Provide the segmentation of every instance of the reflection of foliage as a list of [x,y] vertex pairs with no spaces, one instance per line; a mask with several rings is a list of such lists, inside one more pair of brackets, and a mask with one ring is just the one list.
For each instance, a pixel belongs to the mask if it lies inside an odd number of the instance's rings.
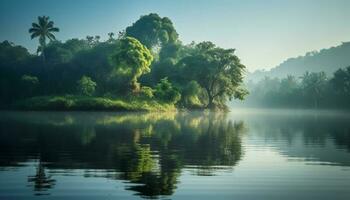
[[[106,113],[102,114],[85,115],[80,113],[71,114],[61,113],[54,117],[41,114],[32,114],[32,117],[19,117],[15,123],[17,128],[8,132],[12,137],[27,138],[19,143],[8,142],[12,145],[33,151],[33,145],[25,141],[36,141],[34,151],[40,151],[42,161],[51,163],[48,167],[52,168],[67,169],[75,168],[84,169],[104,169],[117,171],[119,175],[111,175],[107,173],[104,177],[128,180],[131,184],[126,188],[137,192],[140,196],[155,197],[162,195],[171,195],[176,187],[177,180],[181,173],[181,169],[185,166],[194,166],[198,171],[197,175],[214,175],[218,166],[233,166],[240,160],[242,152],[240,136],[244,128],[243,123],[232,122],[226,118],[225,114],[204,113],[183,113],[113,114]],[[51,183],[49,178],[45,174],[43,168],[31,180],[41,183]],[[61,157],[60,152],[69,152],[69,159]],[[15,115],[7,119],[16,120]],[[49,181],[38,181],[46,177]],[[42,134],[41,130],[51,134]],[[0,128],[4,125],[0,121]],[[88,170],[86,176],[90,176]],[[65,123],[69,119],[69,123]]]
[[126,155],[130,157],[126,158],[125,159],[123,165],[127,166],[125,174],[124,173],[123,178],[129,180],[133,181],[137,181],[144,173],[150,173],[154,167],[155,165],[155,161],[152,157],[150,147],[149,145],[135,145],[133,148],[133,152],[128,151],[128,147],[124,146],[122,149],[127,152],[119,152],[121,157],[125,156]]

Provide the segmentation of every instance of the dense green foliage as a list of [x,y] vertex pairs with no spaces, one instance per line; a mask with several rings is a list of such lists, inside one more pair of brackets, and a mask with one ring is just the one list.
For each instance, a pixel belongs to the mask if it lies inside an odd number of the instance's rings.
[[[210,42],[192,43],[188,45],[182,44],[170,19],[160,17],[156,14],[149,14],[142,17],[124,31],[120,32],[117,38],[114,38],[115,33],[108,33],[109,38],[105,41],[101,41],[99,36],[88,36],[84,39],[70,39],[64,42],[57,41],[53,33],[59,31],[47,17],[39,17],[39,24],[33,23],[30,31],[32,38],[39,37],[40,55],[32,55],[23,47],[15,45],[7,41],[0,43],[0,106],[6,109],[18,103],[37,105],[38,109],[50,109],[51,102],[55,99],[63,105],[63,109],[88,109],[85,105],[85,101],[77,101],[67,97],[83,96],[93,102],[97,99],[102,99],[106,102],[123,99],[123,103],[130,103],[132,99],[136,101],[157,102],[161,104],[169,104],[183,108],[226,108],[226,101],[233,98],[242,99],[247,92],[241,86],[245,67],[240,62],[233,49],[224,49],[216,46]],[[24,106],[28,109],[36,109],[35,106]],[[108,106],[91,106],[95,109]],[[46,37],[51,41],[46,44]],[[84,105],[79,107],[78,103],[83,103]],[[153,102],[147,105],[155,105]],[[70,101],[74,102],[72,107]],[[41,104],[50,106],[39,106]]]
[[[19,156],[6,156],[3,166],[17,166],[28,160],[32,161],[35,153],[41,171],[29,171],[34,175],[28,177],[28,183],[34,182],[36,191],[39,194],[50,188],[51,183],[59,183],[63,180],[49,181],[54,180],[56,176],[45,176],[45,169],[56,170],[62,168],[69,170],[80,169],[95,169],[93,170],[85,170],[84,176],[96,176],[96,169],[101,171],[100,175],[112,180],[120,180],[128,183],[125,189],[133,191],[147,199],[157,199],[174,193],[182,171],[185,166],[200,166],[192,169],[193,173],[210,176],[232,170],[235,165],[239,163],[244,153],[242,147],[242,138],[247,129],[243,122],[231,120],[223,113],[168,113],[130,113],[126,114],[104,113],[93,113],[87,114],[73,113],[23,113],[19,115],[7,114],[0,116],[0,125],[2,140],[0,140],[0,151],[9,155],[16,155],[17,150],[24,153]],[[118,172],[111,175],[111,170]]]
[[30,98],[15,102],[14,108],[24,110],[55,110],[59,111],[82,110],[90,110],[95,111],[99,110],[114,111],[174,111],[175,109],[174,105],[172,104],[151,100],[123,98],[116,98],[110,99],[110,98],[79,96],[68,95],[64,96],[43,96]]
[[184,76],[192,76],[187,78],[192,78],[206,91],[207,99],[207,107],[213,108],[218,107],[225,107],[225,100],[235,98],[242,99],[248,92],[239,87],[242,82],[242,73],[245,67],[245,66],[241,64],[237,56],[234,55],[234,49],[224,49],[217,47],[212,42],[203,42],[196,45],[196,51],[192,54],[181,60],[180,65],[184,70]]
[[251,82],[247,84],[251,94],[246,100],[245,105],[250,106],[277,107],[313,108],[331,108],[350,109],[350,66],[344,69],[339,69],[330,77],[327,76],[325,72],[307,72],[299,78],[292,76],[288,76],[282,79],[265,77],[266,78],[256,83]]
[[162,18],[157,14],[151,12],[151,14],[143,16],[138,20],[131,26],[127,27],[125,32],[126,36],[133,37],[137,39],[148,48],[152,48],[160,45],[163,46],[170,43],[174,43],[178,40],[178,35],[170,19],[166,17]]
[[163,101],[168,102],[174,103],[180,100],[181,99],[181,95],[176,88],[174,88],[167,78],[163,78],[165,79],[161,79],[160,83],[157,84],[155,88],[155,96],[159,99]]
[[137,80],[140,76],[146,73],[150,73],[150,66],[152,62],[153,57],[148,49],[140,43],[136,38],[127,37],[118,41],[118,46],[115,54],[111,57],[116,66],[114,72],[115,76],[126,76],[128,80],[129,84],[133,91],[137,91],[140,89],[140,85]]
[[90,77],[84,76],[77,82],[77,87],[78,91],[81,95],[92,96],[95,91],[95,89],[97,85]]

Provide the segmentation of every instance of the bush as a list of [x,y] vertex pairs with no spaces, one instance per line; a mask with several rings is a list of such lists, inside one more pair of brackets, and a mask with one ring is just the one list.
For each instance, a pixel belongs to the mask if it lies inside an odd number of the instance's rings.
[[22,89],[22,97],[28,97],[33,96],[39,84],[39,79],[35,76],[28,75],[24,75],[21,77]]
[[128,98],[122,99],[114,99],[99,97],[93,97],[81,96],[67,95],[65,96],[45,96],[29,98],[24,100],[19,101],[15,103],[13,108],[25,110],[60,110],[64,111],[71,110],[90,110],[121,111],[173,111],[175,108],[173,104],[161,103],[153,100],[129,99]]
[[150,99],[154,97],[153,91],[154,92],[152,88],[151,87],[143,86],[142,88],[141,86],[140,95],[142,98]]
[[77,85],[78,93],[81,95],[92,96],[95,91],[97,85],[90,77],[86,76],[82,76],[82,77],[77,83],[78,87]]
[[169,82],[167,78],[164,78],[160,80],[160,82],[156,85],[155,92],[155,97],[162,101],[175,104],[177,102],[181,99],[181,95],[177,88],[173,87],[171,83]]

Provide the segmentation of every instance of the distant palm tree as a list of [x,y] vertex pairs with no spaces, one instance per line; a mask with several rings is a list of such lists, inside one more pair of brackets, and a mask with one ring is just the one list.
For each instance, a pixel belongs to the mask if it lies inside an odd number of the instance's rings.
[[39,40],[39,46],[37,52],[37,53],[41,52],[44,60],[45,60],[44,54],[43,53],[46,46],[46,41],[47,37],[50,41],[56,40],[56,39],[53,33],[55,32],[59,32],[59,28],[55,27],[54,26],[54,22],[49,20],[49,17],[47,16],[39,16],[38,19],[38,23],[32,23],[32,27],[29,30],[30,35],[31,33],[31,39],[37,38],[38,36]]
[[93,46],[94,38],[93,36],[86,36],[86,39],[89,45],[92,46]]
[[113,32],[109,32],[111,33],[108,33],[109,39],[110,42],[114,40],[114,38],[113,38],[115,34]]

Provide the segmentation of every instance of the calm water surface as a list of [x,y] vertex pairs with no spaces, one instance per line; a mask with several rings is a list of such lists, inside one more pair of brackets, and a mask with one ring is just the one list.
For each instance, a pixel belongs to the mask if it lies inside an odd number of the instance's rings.
[[173,199],[285,199],[321,199],[350,200],[350,114],[329,111],[267,110],[235,110],[228,114],[190,113],[167,114],[157,113],[146,114],[140,113],[127,114],[76,112],[0,112],[0,199],[129,199],[150,198]]

